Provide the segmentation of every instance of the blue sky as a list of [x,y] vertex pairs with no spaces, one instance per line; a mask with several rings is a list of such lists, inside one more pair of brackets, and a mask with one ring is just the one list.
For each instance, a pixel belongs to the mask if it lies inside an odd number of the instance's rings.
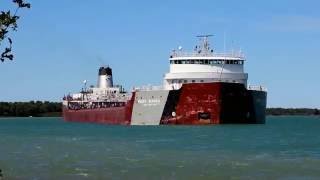
[[[302,0],[236,1],[217,1],[209,0],[187,1],[176,1],[172,0],[154,1],[141,0],[133,1],[127,0],[107,1],[99,0],[84,1],[62,0],[50,1],[30,0],[33,9],[20,11],[19,30],[13,34],[15,60],[11,62],[0,63],[0,101],[17,101],[44,100],[59,101],[65,93],[79,91],[85,78],[91,84],[96,84],[97,74],[97,68],[104,64],[112,66],[114,73],[114,81],[118,84],[122,84],[128,89],[136,85],[155,84],[161,84],[163,74],[169,70],[168,59],[170,51],[180,45],[185,49],[192,49],[197,42],[196,35],[209,33],[216,35],[211,39],[216,51],[223,51],[224,33],[226,34],[227,49],[235,48],[241,48],[247,58],[245,68],[249,75],[249,84],[262,84],[268,88],[268,107],[315,107],[320,108],[320,57],[320,1],[312,0]],[[14,9],[10,0],[1,0],[0,9]]]

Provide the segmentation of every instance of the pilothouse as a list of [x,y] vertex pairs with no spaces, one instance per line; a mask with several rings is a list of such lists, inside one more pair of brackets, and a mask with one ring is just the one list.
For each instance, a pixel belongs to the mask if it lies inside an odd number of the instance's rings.
[[236,53],[233,52],[229,53],[218,53],[214,51],[211,47],[208,38],[212,35],[205,35],[201,36],[197,36],[200,40],[200,44],[195,46],[193,52],[185,52],[180,46],[177,50],[173,50],[171,54],[169,59],[170,63],[170,69],[169,73],[165,74],[164,83],[164,87],[167,89],[177,89],[181,88],[182,84],[191,83],[199,83],[222,82],[226,82],[239,83],[247,85],[248,74],[244,72],[244,64],[245,60],[244,56],[240,51]]

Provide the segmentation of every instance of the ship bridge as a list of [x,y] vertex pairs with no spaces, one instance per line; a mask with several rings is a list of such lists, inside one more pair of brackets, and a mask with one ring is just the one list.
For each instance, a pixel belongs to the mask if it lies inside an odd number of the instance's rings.
[[221,82],[240,83],[246,86],[248,77],[248,74],[244,72],[244,66],[245,58],[241,51],[237,52],[223,53],[216,53],[210,46],[208,38],[212,35],[205,35],[203,36],[197,36],[200,40],[200,45],[195,46],[194,50],[191,52],[184,52],[180,46],[177,50],[173,50],[171,54],[169,59],[170,63],[170,69],[169,73],[165,74],[164,79],[164,85],[165,89],[177,89],[181,88],[182,84],[189,83],[198,83],[217,82]]

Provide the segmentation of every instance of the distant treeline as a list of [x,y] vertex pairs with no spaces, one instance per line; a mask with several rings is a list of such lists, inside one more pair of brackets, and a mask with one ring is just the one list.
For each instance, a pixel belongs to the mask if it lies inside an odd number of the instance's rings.
[[55,102],[43,101],[45,102],[39,101],[32,101],[28,102],[0,102],[0,117],[24,117],[33,116],[37,117],[46,116],[61,116],[62,106],[63,105],[59,102]]
[[273,116],[282,115],[320,115],[320,111],[319,109],[301,108],[267,108],[266,113],[268,115],[275,115]]
[[[38,101],[32,101],[28,102],[0,102],[0,117],[24,117],[33,116],[38,117],[47,116],[45,117],[54,116],[61,116],[62,114],[62,105],[60,102]],[[266,114],[269,115],[279,116],[280,115],[320,115],[320,110],[318,109],[302,108],[267,108]]]

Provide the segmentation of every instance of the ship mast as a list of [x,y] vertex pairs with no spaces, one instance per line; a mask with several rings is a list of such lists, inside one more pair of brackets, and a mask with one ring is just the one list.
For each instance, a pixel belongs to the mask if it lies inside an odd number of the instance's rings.
[[212,35],[198,35],[197,37],[200,39],[201,43],[199,47],[201,49],[196,48],[198,53],[200,54],[201,53],[205,53],[205,54],[209,52],[213,52],[214,51],[210,49],[209,38],[210,37],[214,36]]

